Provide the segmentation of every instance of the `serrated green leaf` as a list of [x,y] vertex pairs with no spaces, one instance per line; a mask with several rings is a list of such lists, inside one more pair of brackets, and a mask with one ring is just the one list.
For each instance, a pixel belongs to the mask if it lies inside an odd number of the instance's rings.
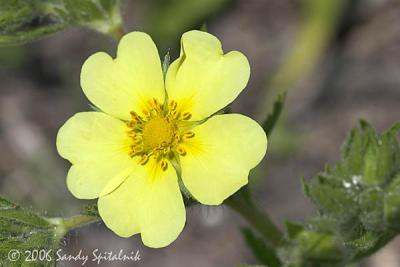
[[282,265],[281,262],[277,256],[275,251],[272,247],[268,246],[264,240],[254,235],[254,234],[251,230],[247,228],[243,228],[242,230],[242,234],[244,235],[246,242],[256,258],[262,263],[270,267],[278,267]]
[[381,234],[376,232],[368,231],[357,239],[347,241],[344,243],[346,247],[354,249],[358,251],[366,251],[373,248],[375,245],[379,240],[381,236]]
[[377,141],[375,138],[374,133],[368,131],[365,138],[366,150],[363,161],[364,161],[363,169],[362,174],[362,183],[366,185],[376,185],[381,183],[381,181],[378,176],[377,178],[378,146]]
[[354,127],[351,131],[350,135],[346,141],[342,149],[342,156],[350,175],[356,175],[361,173],[362,165],[363,152],[362,149],[362,138],[360,133],[358,129]]
[[352,216],[357,210],[354,204],[355,201],[353,197],[343,185],[339,184],[332,186],[333,179],[327,180],[323,175],[319,175],[317,180],[312,181],[310,189],[310,193],[312,202],[316,205],[323,214],[332,214],[337,217],[345,220],[347,217]]
[[374,188],[369,188],[363,191],[360,195],[359,199],[361,214],[360,212],[360,217],[361,221],[366,228],[370,230],[379,231],[384,230],[383,218],[384,210],[383,212],[384,204],[384,194],[383,190],[378,187]]
[[292,222],[288,220],[284,220],[284,224],[287,235],[289,239],[290,240],[294,240],[299,233],[305,229],[304,225],[303,225],[299,223]]
[[0,196],[0,207],[12,207],[16,206],[15,204],[4,198]]
[[316,261],[321,263],[328,262],[341,262],[344,257],[344,252],[340,246],[339,241],[335,240],[334,236],[328,233],[309,231],[302,231],[297,237],[298,246],[302,256],[309,260]]
[[48,222],[39,216],[33,213],[24,210],[20,208],[8,207],[4,207],[6,208],[0,208],[0,218],[9,219],[13,220],[33,226],[41,228],[45,227],[49,227],[50,225]]
[[92,216],[99,217],[100,217],[99,211],[98,210],[98,206],[95,204],[91,205],[86,205],[83,207],[83,211],[79,214],[84,215]]
[[35,40],[47,35],[73,26],[80,25],[85,26],[106,34],[112,34],[115,30],[120,28],[122,22],[119,7],[119,0],[2,0],[0,3],[0,46],[5,46],[18,44]]
[[[325,172],[319,174],[312,179],[310,183],[303,186],[306,194],[318,208],[319,215],[307,220],[307,228],[312,236],[325,236],[330,242],[330,249],[338,249],[343,252],[340,256],[342,260],[335,263],[330,262],[328,266],[342,266],[347,263],[360,259],[373,253],[392,239],[395,235],[395,231],[400,233],[400,148],[397,140],[400,123],[397,123],[381,135],[377,135],[372,127],[365,121],[360,121],[361,130],[353,129],[342,148],[342,161],[335,164],[335,168],[325,168]],[[302,231],[300,235],[296,235],[299,245],[295,250],[298,256],[297,261],[306,266],[309,261],[318,265],[322,259],[309,257],[307,250],[314,242],[313,238],[302,238],[306,231]]]
[[384,215],[385,225],[389,228],[395,231],[400,232],[400,175],[397,175],[390,184],[387,188],[385,193],[384,200]]
[[383,134],[382,138],[379,141],[379,146],[377,154],[378,161],[377,162],[377,171],[376,176],[381,183],[382,183],[389,179],[392,174],[392,169],[394,169],[393,163],[392,160],[393,160],[392,155],[392,143],[393,135],[391,131],[388,132]]
[[[24,209],[2,197],[0,197],[0,266],[55,266],[55,261],[44,262],[29,262],[25,261],[26,254],[25,251],[31,251],[35,249],[39,250],[43,249],[47,251],[52,250],[56,250],[59,240],[56,234],[56,227],[43,217],[39,215]],[[15,250],[19,252],[19,259],[12,261],[9,260],[9,253],[15,251]]]

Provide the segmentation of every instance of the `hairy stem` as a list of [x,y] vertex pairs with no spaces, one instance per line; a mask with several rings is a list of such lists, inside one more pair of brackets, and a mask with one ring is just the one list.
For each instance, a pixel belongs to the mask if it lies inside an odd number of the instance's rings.
[[284,237],[282,233],[273,223],[265,212],[262,212],[255,207],[256,206],[249,205],[242,201],[232,198],[230,198],[225,201],[226,206],[227,205],[238,213],[252,226],[262,234],[265,239],[272,245],[275,247],[280,247],[285,246],[289,244],[287,240]]
[[60,239],[70,230],[83,226],[90,223],[99,221],[101,219],[100,218],[96,216],[84,215],[78,215],[68,218],[48,218],[47,220],[52,224],[55,226],[55,230],[56,234],[59,238]]

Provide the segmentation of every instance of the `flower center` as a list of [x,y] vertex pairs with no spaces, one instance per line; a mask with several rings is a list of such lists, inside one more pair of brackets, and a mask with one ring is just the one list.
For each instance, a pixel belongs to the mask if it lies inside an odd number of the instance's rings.
[[158,148],[165,147],[171,144],[174,136],[174,127],[173,123],[169,122],[165,117],[156,117],[145,123],[142,133],[144,145],[150,147],[148,148],[154,149]]
[[129,157],[140,156],[139,164],[144,164],[148,161],[149,157],[154,157],[160,164],[160,166],[164,171],[168,166],[167,160],[170,160],[179,155],[183,156],[187,153],[181,144],[188,138],[194,137],[194,133],[190,129],[194,124],[186,121],[191,117],[190,113],[180,108],[176,101],[171,100],[168,104],[162,105],[155,99],[149,99],[146,103],[146,107],[142,111],[144,118],[134,111],[130,112],[131,116],[131,120],[125,123],[130,130],[125,131],[132,141],[130,146]]

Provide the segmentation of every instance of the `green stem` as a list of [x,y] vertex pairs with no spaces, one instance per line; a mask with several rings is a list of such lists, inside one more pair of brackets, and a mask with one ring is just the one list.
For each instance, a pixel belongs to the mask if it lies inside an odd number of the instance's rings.
[[117,40],[119,41],[125,34],[125,32],[123,28],[122,24],[120,24],[115,27],[109,30],[108,34],[113,37]]
[[67,231],[72,229],[77,228],[92,222],[99,221],[99,218],[95,216],[83,215],[79,215],[77,216],[72,217],[64,219],[63,220],[63,226]]
[[98,221],[101,219],[99,217],[86,215],[78,215],[68,218],[49,218],[47,219],[50,223],[54,225],[56,229],[56,235],[61,239],[68,231],[85,225],[94,222]]
[[275,247],[280,247],[285,246],[289,244],[287,240],[284,237],[281,231],[275,226],[266,213],[260,211],[254,206],[248,205],[241,201],[237,200],[233,198],[228,198],[224,203],[241,215],[245,219],[249,222],[248,223],[261,233],[266,240]]

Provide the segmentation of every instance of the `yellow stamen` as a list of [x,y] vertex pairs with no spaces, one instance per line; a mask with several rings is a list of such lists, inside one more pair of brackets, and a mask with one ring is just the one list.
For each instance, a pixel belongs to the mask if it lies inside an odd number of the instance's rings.
[[132,130],[127,130],[126,133],[129,137],[134,137],[136,134],[136,132]]
[[161,110],[162,105],[161,107],[161,105],[156,98],[153,98],[153,102],[154,106],[159,113]]
[[143,165],[148,161],[148,156],[146,155],[142,155],[142,156],[139,162],[137,163]]
[[168,146],[164,148],[163,151],[164,154],[168,154],[170,151],[170,147]]
[[181,146],[177,146],[176,150],[178,154],[183,155],[187,154],[186,153],[185,149]]
[[142,152],[144,148],[143,147],[142,145],[135,145],[133,148],[133,149],[135,152],[136,153]]
[[172,115],[174,119],[178,119],[179,117],[179,111],[178,110],[174,110],[172,114]]
[[182,118],[185,120],[189,119],[191,116],[192,115],[188,112],[184,112],[182,115]]
[[175,110],[177,106],[177,102],[173,100],[170,101],[168,106],[170,110]]
[[162,170],[164,170],[165,172],[166,168],[167,170],[168,164],[166,160],[162,160],[161,162],[161,166]]
[[143,138],[141,137],[143,136],[137,135],[139,136],[135,136],[133,139],[134,142],[137,143],[141,143]]
[[194,137],[195,133],[191,131],[188,131],[184,133],[184,135],[186,138],[190,138]]
[[135,121],[131,120],[131,121],[126,122],[126,126],[130,128],[134,128],[135,124],[136,124]]
[[131,110],[130,114],[132,118],[137,119],[139,118],[139,116],[136,112],[132,111]]
[[150,115],[150,112],[146,109],[142,109],[142,113],[147,117],[151,116]]

